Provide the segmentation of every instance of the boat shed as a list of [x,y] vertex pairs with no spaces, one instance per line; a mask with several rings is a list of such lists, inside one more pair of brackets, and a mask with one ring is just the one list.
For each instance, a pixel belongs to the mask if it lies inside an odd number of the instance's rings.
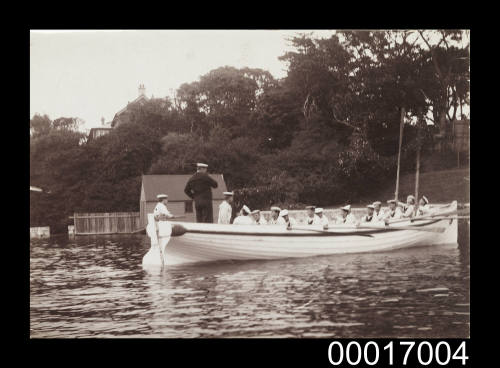
[[[158,201],[156,196],[159,194],[168,194],[168,200],[167,206],[170,212],[175,215],[181,215],[186,216],[175,221],[196,222],[196,215],[193,200],[184,193],[184,189],[187,182],[192,175],[143,175],[142,180],[140,202],[140,218],[141,226],[147,226],[147,214],[152,213]],[[218,183],[218,187],[212,190],[214,221],[216,223],[218,216],[219,205],[224,199],[223,191],[228,191],[222,174],[208,174]]]

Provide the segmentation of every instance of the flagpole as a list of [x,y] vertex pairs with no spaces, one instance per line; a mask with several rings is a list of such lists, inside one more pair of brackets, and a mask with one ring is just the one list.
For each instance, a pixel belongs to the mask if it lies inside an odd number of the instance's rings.
[[416,126],[417,130],[417,140],[416,138],[417,143],[416,164],[415,185],[415,199],[414,214],[416,215],[417,211],[419,191],[419,180],[420,166],[421,144],[421,127],[420,125],[422,117],[420,114],[422,113],[419,110],[419,114]]
[[403,133],[404,120],[405,110],[403,106],[401,109],[400,127],[399,142],[398,156],[397,165],[397,174],[396,183],[395,196],[395,200],[398,201],[399,187],[400,166],[401,152]]

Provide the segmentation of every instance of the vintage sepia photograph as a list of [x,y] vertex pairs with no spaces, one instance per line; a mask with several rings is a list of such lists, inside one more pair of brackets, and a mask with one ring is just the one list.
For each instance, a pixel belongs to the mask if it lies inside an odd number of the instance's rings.
[[131,338],[311,338],[469,339],[470,331],[470,29],[335,29],[29,30],[30,131],[30,180],[29,317],[30,339]]

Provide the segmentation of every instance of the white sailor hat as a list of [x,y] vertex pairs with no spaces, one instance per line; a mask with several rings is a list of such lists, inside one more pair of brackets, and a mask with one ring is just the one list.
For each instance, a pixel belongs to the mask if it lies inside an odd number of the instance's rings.
[[235,194],[232,192],[226,192],[228,191],[222,193],[226,196],[232,196]]
[[207,164],[201,163],[197,163],[197,167],[207,168],[209,166]]
[[323,208],[318,207],[318,208],[315,209],[315,213],[322,213],[323,212]]
[[372,204],[370,204],[366,206],[368,208],[375,209],[375,206]]
[[257,214],[260,213],[260,210],[256,209],[256,210],[251,211],[252,216],[253,214]]
[[424,196],[422,196],[422,198],[425,202],[427,205],[429,203],[428,199]]
[[380,201],[375,201],[374,203],[373,201],[373,206],[381,205],[383,203]]
[[413,201],[415,201],[415,197],[414,196],[410,194],[410,195],[407,196],[407,201],[409,199],[413,199]]
[[314,206],[306,206],[306,209],[309,210],[315,210],[316,207]]
[[157,196],[157,200],[158,199],[168,198],[168,195],[164,194],[158,194]]
[[282,210],[278,207],[274,206],[269,209],[272,211],[282,212],[280,211]]
[[288,211],[287,209],[283,209],[282,211],[281,209],[279,216],[282,217],[288,215]]
[[393,203],[397,204],[396,203],[398,202],[394,199],[389,199],[391,200],[387,200],[387,202],[388,204]]
[[251,212],[251,210],[245,205],[243,205],[242,210],[248,214],[252,213]]
[[350,205],[346,205],[346,206],[340,208],[345,211],[350,211],[351,207]]

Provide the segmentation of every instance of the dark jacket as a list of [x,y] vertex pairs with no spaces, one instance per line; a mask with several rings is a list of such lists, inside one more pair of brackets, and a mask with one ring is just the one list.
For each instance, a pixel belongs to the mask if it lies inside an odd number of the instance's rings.
[[212,193],[211,188],[217,188],[218,185],[216,181],[213,179],[206,173],[197,172],[189,179],[185,187],[184,191],[187,196],[194,199],[195,203],[199,204],[212,203]]

